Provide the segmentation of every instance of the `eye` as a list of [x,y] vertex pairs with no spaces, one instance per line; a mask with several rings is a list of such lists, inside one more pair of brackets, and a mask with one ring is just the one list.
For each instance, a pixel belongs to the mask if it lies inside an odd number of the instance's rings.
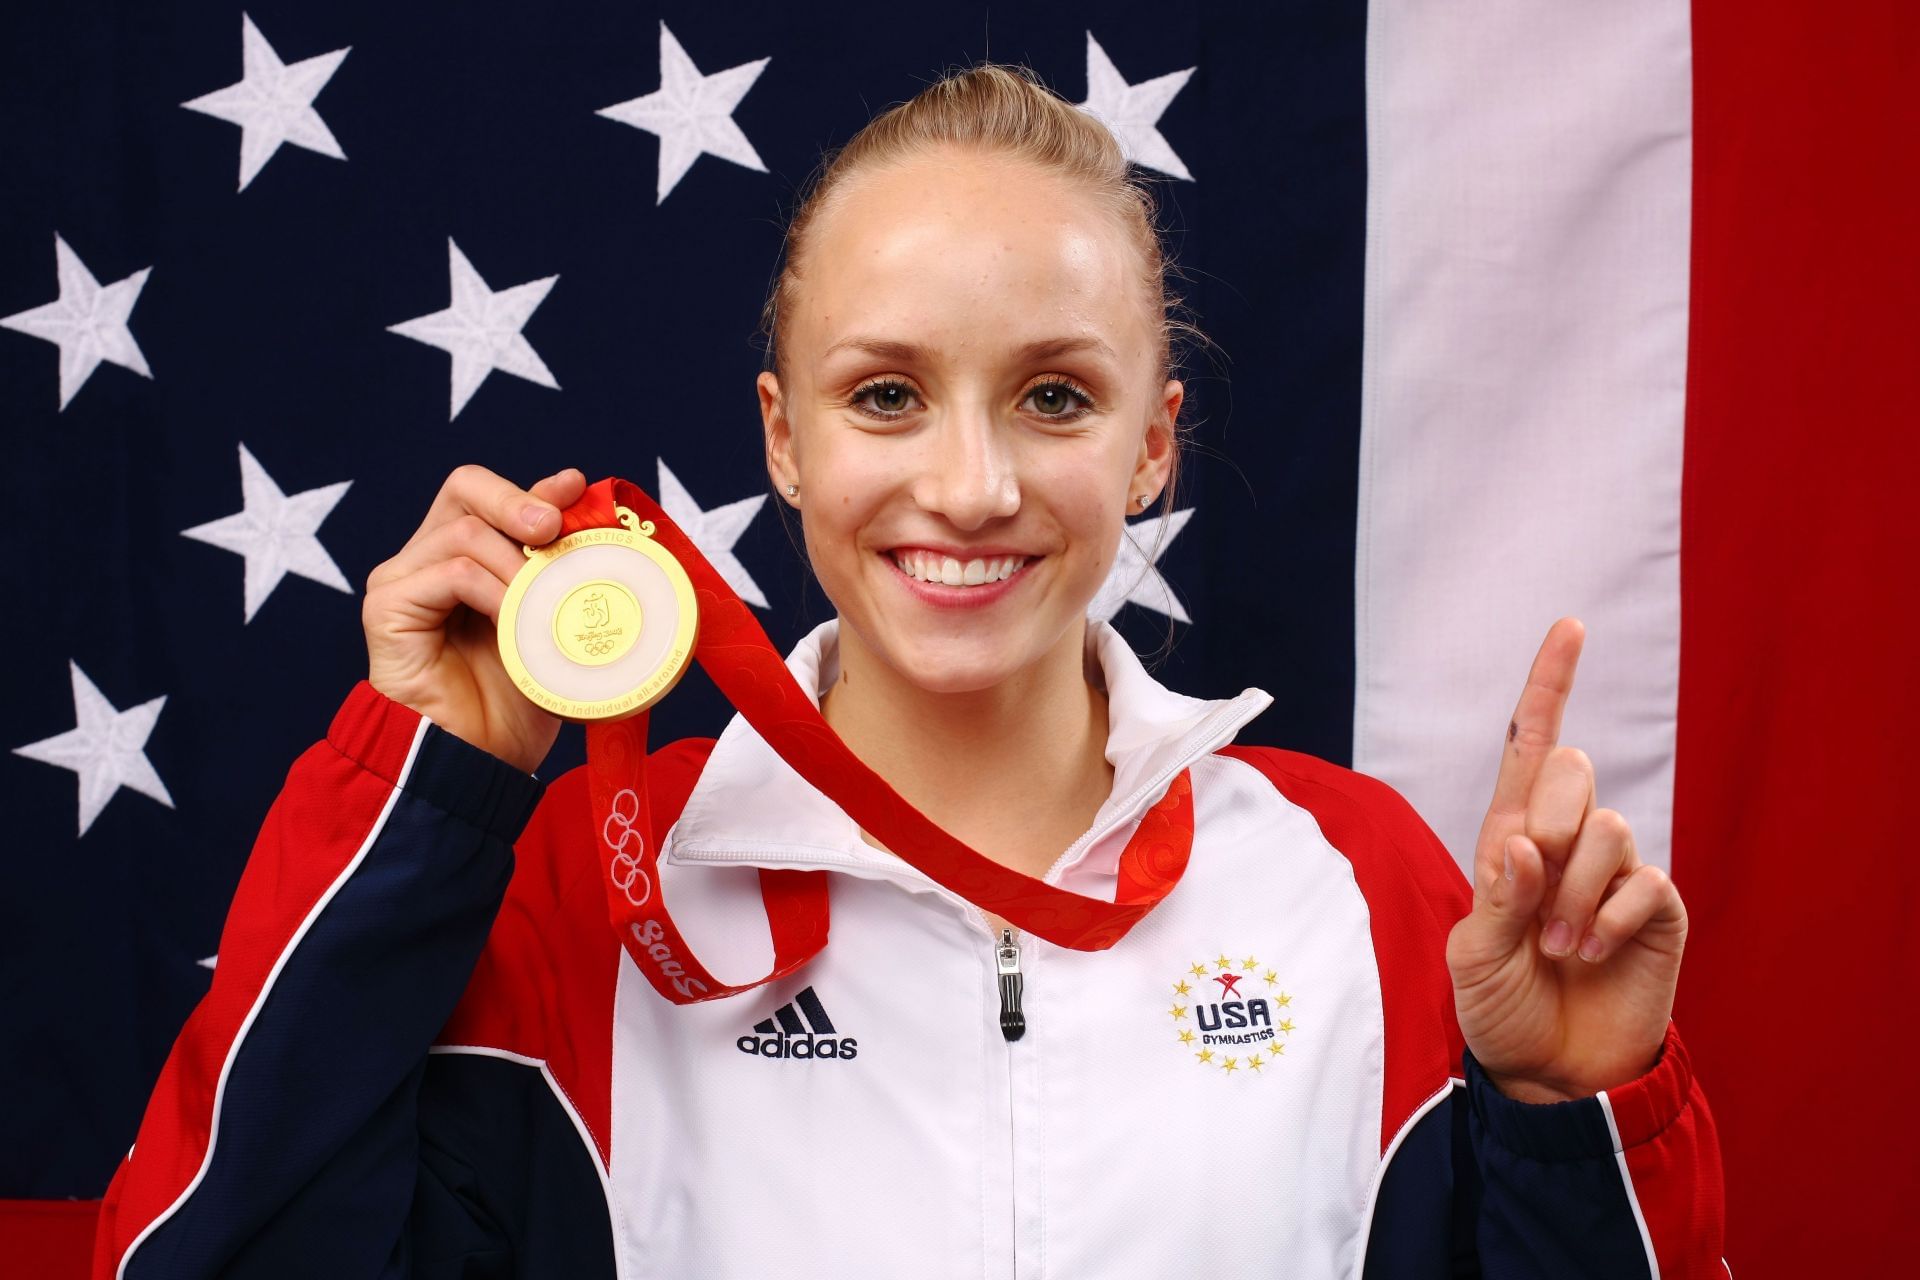
[[1070,380],[1054,376],[1036,384],[1028,390],[1025,399],[1032,402],[1036,410],[1043,417],[1062,422],[1074,421],[1095,409],[1091,394]]
[[[885,378],[872,381],[857,388],[848,401],[849,405],[867,416],[884,421],[893,421],[903,416],[915,393],[910,385],[897,379]],[[862,403],[872,396],[872,408]]]

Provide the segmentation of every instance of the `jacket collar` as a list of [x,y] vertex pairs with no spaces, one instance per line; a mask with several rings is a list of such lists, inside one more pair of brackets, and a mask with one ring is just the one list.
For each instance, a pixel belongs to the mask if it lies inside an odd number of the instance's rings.
[[[946,892],[919,871],[862,839],[857,826],[836,804],[798,775],[737,712],[717,741],[663,849],[665,862],[834,870],[865,877],[896,880],[913,890]],[[1089,620],[1086,670],[1106,683],[1109,733],[1105,755],[1115,769],[1113,790],[1088,831],[1065,850],[1045,879],[1076,892],[1112,901],[1119,856],[1140,815],[1161,796],[1178,771],[1230,742],[1239,729],[1273,701],[1266,692],[1251,687],[1230,700],[1203,700],[1176,693],[1155,681],[1111,624]],[[787,659],[788,667],[814,702],[838,677],[838,619],[830,619],[803,638]]]

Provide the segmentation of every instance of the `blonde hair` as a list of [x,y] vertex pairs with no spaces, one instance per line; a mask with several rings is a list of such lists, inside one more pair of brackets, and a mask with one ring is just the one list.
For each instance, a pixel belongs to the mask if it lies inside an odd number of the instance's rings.
[[780,375],[779,318],[795,313],[797,288],[804,275],[811,229],[822,211],[834,201],[851,176],[868,169],[890,165],[942,147],[960,147],[1019,158],[1066,177],[1112,211],[1140,250],[1142,286],[1149,308],[1159,313],[1157,357],[1162,379],[1175,375],[1186,339],[1206,339],[1184,316],[1182,301],[1169,290],[1169,280],[1177,274],[1157,223],[1158,206],[1150,185],[1132,171],[1117,138],[1100,122],[1046,87],[1028,67],[985,62],[940,78],[909,100],[890,107],[865,125],[842,147],[827,154],[806,187],[785,234],[781,265],[760,317],[766,368]]

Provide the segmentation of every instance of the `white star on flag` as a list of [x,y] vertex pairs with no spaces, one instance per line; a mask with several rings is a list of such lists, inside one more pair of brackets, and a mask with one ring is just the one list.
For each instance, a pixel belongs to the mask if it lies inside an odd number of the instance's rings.
[[662,459],[658,459],[658,499],[661,507],[684,532],[734,591],[746,602],[764,609],[769,607],[767,600],[733,550],[734,545],[767,499],[764,493],[703,511]]
[[660,205],[703,152],[759,172],[768,170],[731,114],[771,60],[765,57],[704,76],[662,20],[660,27],[659,57],[661,87],[655,92],[598,110],[596,114],[655,134],[660,138],[656,204]]
[[344,48],[285,65],[249,16],[243,13],[243,79],[239,82],[180,104],[182,107],[239,125],[242,129],[238,189],[243,191],[285,142],[344,161],[346,156],[312,104],[351,49]]
[[69,662],[76,726],[72,730],[13,749],[14,754],[73,771],[78,779],[78,833],[83,836],[121,786],[132,789],[173,808],[171,797],[143,751],[167,697],[163,695],[124,711],[116,710],[73,660]]
[[182,535],[244,556],[244,622],[249,622],[287,573],[297,574],[349,594],[353,589],[316,536],[318,528],[353,483],[347,480],[287,496],[242,442],[238,448],[244,508],[241,512],[181,531]]
[[450,236],[449,241],[450,305],[444,310],[387,327],[389,331],[447,351],[452,357],[449,422],[455,419],[492,370],[497,369],[552,389],[560,389],[556,380],[520,331],[560,277],[556,275],[493,292]]
[[1087,34],[1088,100],[1075,104],[1107,125],[1121,143],[1129,161],[1190,181],[1193,177],[1156,126],[1160,116],[1197,68],[1169,73],[1135,85],[1129,85],[1089,30]]
[[145,268],[110,285],[102,286],[60,235],[56,231],[55,244],[59,296],[55,301],[1,318],[0,326],[56,343],[60,351],[60,410],[64,409],[102,360],[128,368],[145,377],[153,376],[128,327],[129,316],[153,268]]
[[1088,606],[1088,616],[1099,621],[1110,621],[1124,604],[1130,603],[1162,613],[1181,623],[1192,621],[1156,565],[1158,561],[1195,512],[1190,508],[1125,524],[1116,559],[1105,582]]

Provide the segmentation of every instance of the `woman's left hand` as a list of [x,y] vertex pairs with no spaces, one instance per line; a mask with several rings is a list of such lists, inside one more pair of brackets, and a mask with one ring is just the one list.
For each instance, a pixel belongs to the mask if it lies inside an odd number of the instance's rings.
[[1593,768],[1584,752],[1556,744],[1585,631],[1576,618],[1555,622],[1538,652],[1509,727],[1493,796],[1476,845],[1473,908],[1452,930],[1447,949],[1459,1026],[1475,1058],[1502,1092],[1528,1102],[1558,1101],[1620,1086],[1654,1065],[1669,1021],[1687,929],[1687,911],[1666,873],[1639,859],[1627,820],[1612,809],[1596,808]]

